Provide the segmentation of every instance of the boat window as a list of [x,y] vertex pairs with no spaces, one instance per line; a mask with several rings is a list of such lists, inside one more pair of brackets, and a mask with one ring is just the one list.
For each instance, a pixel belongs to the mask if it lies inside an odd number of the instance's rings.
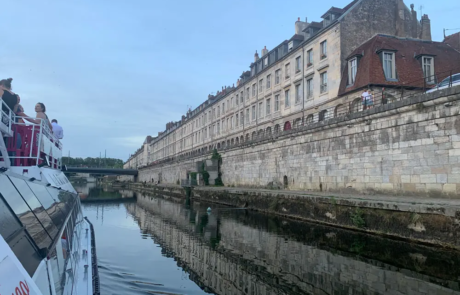
[[20,230],[22,227],[16,218],[14,214],[13,214],[5,203],[2,196],[0,190],[0,235],[8,242],[9,238],[16,232]]
[[[52,239],[54,240],[57,234],[58,234],[58,230],[48,214],[45,210],[42,205],[27,184],[25,180],[17,178],[11,177],[10,179],[25,201],[35,214]],[[48,193],[45,191],[46,195]]]
[[51,218],[54,224],[57,228],[60,231],[64,225],[65,219],[66,221],[66,216],[65,212],[60,208],[63,207],[58,204],[60,203],[55,201],[51,196],[46,188],[42,185],[30,182],[26,182],[30,188],[35,194],[40,202]]
[[34,241],[39,248],[47,248],[51,243],[51,239],[35,215],[24,201],[21,196],[8,178],[4,175],[0,175],[0,187],[2,191],[2,194],[6,201],[27,230]]
[[76,200],[76,197],[75,197],[71,194],[63,190],[59,190],[55,188],[49,187],[46,188],[46,189],[54,200],[56,204],[56,205],[63,213],[66,218],[70,213],[73,207]]

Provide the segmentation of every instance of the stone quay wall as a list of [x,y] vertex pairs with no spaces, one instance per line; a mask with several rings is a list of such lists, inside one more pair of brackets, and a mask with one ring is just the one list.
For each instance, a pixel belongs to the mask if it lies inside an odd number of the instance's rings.
[[[264,188],[281,185],[287,189],[313,191],[375,193],[395,195],[409,195],[439,197],[460,197],[460,90],[459,86],[427,94],[423,94],[361,112],[355,113],[306,126],[258,142],[248,142],[241,146],[229,148],[219,151],[222,157],[221,174],[225,186]],[[186,176],[186,171],[195,171],[195,162],[211,157],[208,155],[151,167],[140,170],[139,181],[162,178],[161,183],[175,183]]]

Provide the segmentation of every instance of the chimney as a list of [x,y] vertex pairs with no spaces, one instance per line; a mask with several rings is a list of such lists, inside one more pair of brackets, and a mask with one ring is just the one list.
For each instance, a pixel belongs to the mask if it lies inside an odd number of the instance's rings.
[[259,56],[257,52],[257,50],[254,55],[254,62],[257,62],[259,60]]
[[412,38],[418,38],[419,35],[418,30],[418,24],[417,13],[414,9],[414,4],[412,4],[410,5],[411,9],[411,29]]
[[265,45],[261,52],[261,53],[262,58],[264,56],[268,53],[268,50]]
[[295,34],[301,35],[303,30],[304,29],[308,26],[307,19],[306,17],[305,22],[301,21],[299,16],[298,19],[295,23]]
[[237,87],[239,87],[240,83],[240,79],[237,79]]
[[420,39],[425,40],[432,41],[431,34],[431,27],[430,20],[427,14],[425,14],[422,16],[421,23],[421,34]]

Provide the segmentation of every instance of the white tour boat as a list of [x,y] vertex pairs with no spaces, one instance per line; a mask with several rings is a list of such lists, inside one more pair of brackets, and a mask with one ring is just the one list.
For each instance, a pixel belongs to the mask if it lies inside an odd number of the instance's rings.
[[84,217],[78,194],[62,171],[61,163],[62,145],[49,129],[48,124],[43,121],[39,124],[25,123],[12,112],[0,98],[0,132],[2,136],[0,140],[0,295],[23,295],[100,294],[94,232],[91,223]]

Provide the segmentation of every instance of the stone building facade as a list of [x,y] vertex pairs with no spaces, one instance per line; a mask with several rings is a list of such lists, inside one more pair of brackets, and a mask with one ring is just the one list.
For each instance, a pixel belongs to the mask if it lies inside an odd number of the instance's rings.
[[[355,93],[347,92],[342,83],[348,78],[348,64],[352,54],[376,38],[395,38],[404,46],[409,43],[422,41],[435,47],[443,43],[431,41],[430,21],[425,14],[419,22],[412,5],[410,10],[399,0],[355,0],[342,9],[333,7],[324,14],[321,22],[304,22],[299,19],[295,24],[295,34],[270,51],[264,48],[260,56],[256,53],[248,71],[243,72],[234,87],[224,87],[215,95],[210,95],[207,100],[194,110],[190,110],[180,121],[167,123],[166,129],[129,159],[126,166],[131,168],[134,162],[142,170],[139,176],[140,181],[156,181],[160,179],[166,183],[177,183],[189,170],[193,171],[194,163],[208,157],[207,153],[216,148],[224,154],[222,171],[224,183],[231,185],[264,186],[273,181],[283,181],[288,178],[289,187],[295,189],[317,189],[338,190],[350,187],[362,190],[373,188],[380,190],[399,190],[403,187],[400,179],[388,182],[391,175],[379,175],[381,182],[371,182],[367,169],[353,165],[345,165],[334,155],[327,161],[336,161],[334,165],[321,172],[324,165],[318,159],[328,156],[331,134],[338,146],[345,148],[350,155],[349,162],[355,157],[368,158],[367,153],[376,148],[371,144],[365,150],[363,145],[355,146],[358,135],[368,131],[367,123],[359,122],[360,127],[348,129],[347,125],[357,126],[355,122],[350,123],[350,118],[358,118],[362,108],[354,110],[353,103],[360,95],[361,88],[355,86]],[[385,126],[396,132],[387,121],[390,113],[381,112],[378,116],[378,126]],[[436,182],[428,182],[442,192],[457,193],[457,187],[440,185]],[[433,187],[419,186],[410,191],[428,191]],[[295,129],[310,130],[308,136],[293,130]],[[376,142],[377,134],[370,135],[369,143]],[[362,169],[362,173],[356,178],[354,169]],[[382,142],[377,145],[387,148],[389,142]],[[355,137],[349,137],[351,130],[357,131]],[[377,70],[383,73],[384,69],[381,62]],[[391,117],[398,123],[401,115]],[[446,58],[444,53],[435,59]],[[304,144],[304,148],[299,148],[297,144]],[[269,150],[280,152],[278,156]],[[292,152],[298,156],[291,158]],[[420,71],[422,81],[424,72]]]
[[379,33],[402,37],[415,38],[431,41],[430,22],[427,15],[418,21],[416,12],[408,7],[400,0],[354,0],[343,8],[333,7],[323,14],[321,22],[310,22],[298,20],[295,24],[295,34],[288,40],[284,41],[270,51],[264,48],[261,53],[261,58],[257,52],[249,71],[243,72],[234,87],[224,87],[215,95],[210,95],[208,99],[197,108],[188,112],[180,121],[168,123],[166,130],[153,139],[148,147],[142,150],[147,156],[132,155],[139,167],[159,162],[172,157],[192,154],[243,142],[266,133],[273,133],[336,116],[337,106],[344,103],[339,92],[343,69],[346,65],[348,55],[362,43]]

